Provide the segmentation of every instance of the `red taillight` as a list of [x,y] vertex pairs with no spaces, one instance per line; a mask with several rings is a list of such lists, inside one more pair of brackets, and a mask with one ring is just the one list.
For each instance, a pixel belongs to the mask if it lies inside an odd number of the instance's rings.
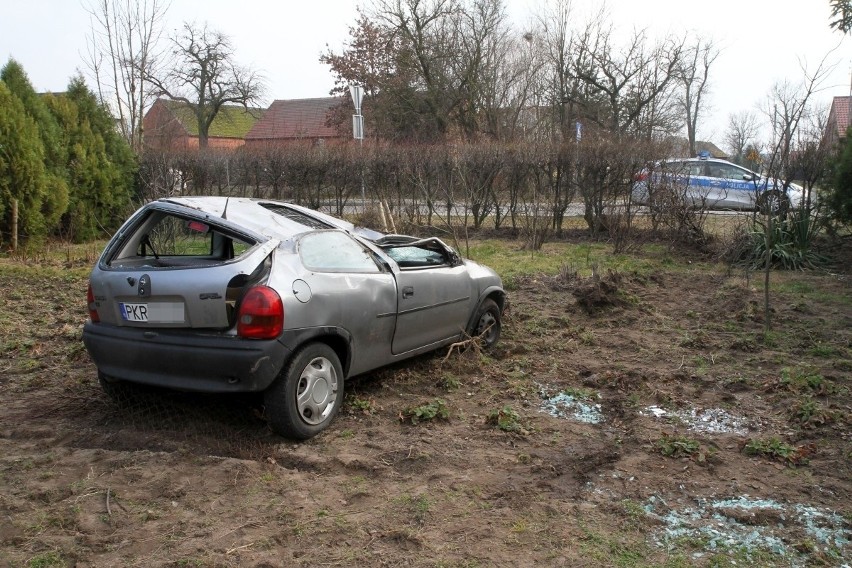
[[649,176],[649,174],[647,170],[642,170],[634,175],[634,181],[637,182],[646,181]]
[[255,339],[271,339],[277,337],[283,329],[284,317],[283,302],[276,291],[266,286],[255,286],[246,293],[240,304],[237,319],[237,332],[240,337]]
[[89,284],[87,291],[87,307],[90,319],[94,323],[99,323],[100,319],[97,311],[95,301],[91,284]]

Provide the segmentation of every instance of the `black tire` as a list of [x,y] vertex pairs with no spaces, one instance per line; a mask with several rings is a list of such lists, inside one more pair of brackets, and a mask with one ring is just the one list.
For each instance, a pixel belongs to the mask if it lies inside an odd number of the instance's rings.
[[482,347],[487,349],[492,347],[496,344],[500,337],[501,331],[501,314],[498,304],[489,298],[484,300],[480,305],[473,320],[471,328],[467,333],[472,337],[479,338]]
[[790,201],[788,197],[779,191],[773,190],[765,192],[761,195],[758,201],[758,208],[760,213],[772,215],[778,217],[785,217],[790,207]]
[[299,440],[309,439],[327,428],[340,409],[343,399],[343,372],[338,356],[332,348],[322,343],[311,343],[297,351],[276,380],[264,393],[264,399],[267,419],[273,431],[288,438]]

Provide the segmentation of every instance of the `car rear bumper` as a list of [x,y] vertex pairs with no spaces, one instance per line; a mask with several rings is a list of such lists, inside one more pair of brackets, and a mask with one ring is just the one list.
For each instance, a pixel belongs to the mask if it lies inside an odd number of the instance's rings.
[[83,342],[100,372],[115,379],[182,390],[205,392],[254,392],[264,390],[275,380],[291,352],[278,340],[250,340],[213,334],[187,333],[182,331],[156,330],[114,326],[101,323],[86,322],[83,331]]

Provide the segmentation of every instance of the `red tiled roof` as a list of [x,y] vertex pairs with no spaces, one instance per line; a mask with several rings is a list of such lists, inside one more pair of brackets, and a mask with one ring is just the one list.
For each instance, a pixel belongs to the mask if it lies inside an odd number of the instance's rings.
[[845,137],[846,131],[850,125],[850,107],[852,107],[852,96],[838,96],[833,99],[831,112],[834,116],[834,120],[837,128],[837,134],[840,138]]
[[252,128],[245,136],[246,140],[293,139],[308,138],[331,138],[340,136],[338,129],[327,125],[329,114],[333,109],[341,104],[343,99],[339,97],[318,98],[285,100],[275,100],[267,110],[262,118],[256,122]]

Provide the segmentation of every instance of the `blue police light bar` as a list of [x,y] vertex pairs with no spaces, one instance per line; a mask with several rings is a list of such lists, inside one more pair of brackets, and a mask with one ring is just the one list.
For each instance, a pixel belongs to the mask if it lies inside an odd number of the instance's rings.
[[703,150],[698,153],[698,158],[704,160],[705,160],[711,157],[711,153],[707,150]]

